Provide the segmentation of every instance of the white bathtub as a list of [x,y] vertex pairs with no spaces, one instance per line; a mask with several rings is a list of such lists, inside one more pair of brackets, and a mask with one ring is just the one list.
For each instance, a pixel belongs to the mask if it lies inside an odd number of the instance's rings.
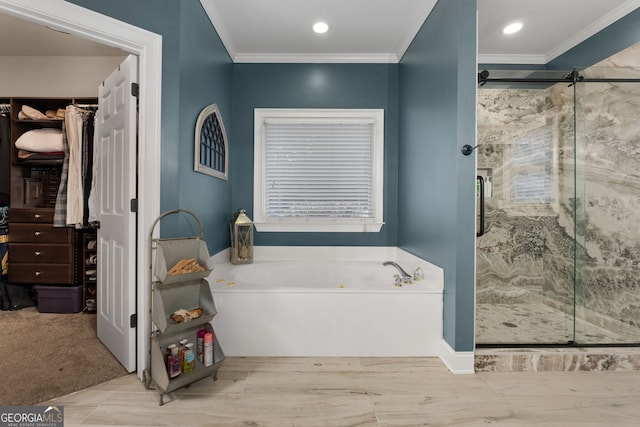
[[[213,257],[214,270],[208,278],[217,310],[213,323],[215,331],[225,354],[233,356],[438,356],[442,335],[443,273],[440,268],[397,248],[359,247],[255,247],[253,264],[236,266],[229,264],[226,250]],[[425,279],[396,288],[393,276],[398,273],[394,267],[381,265],[388,260],[395,261],[411,274],[418,267],[422,268]]]

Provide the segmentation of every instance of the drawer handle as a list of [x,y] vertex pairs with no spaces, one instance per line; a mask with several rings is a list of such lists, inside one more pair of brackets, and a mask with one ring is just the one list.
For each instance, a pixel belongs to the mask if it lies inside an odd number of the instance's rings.
[[42,273],[40,271],[36,271],[35,274],[36,277],[40,276]]
[[37,219],[41,219],[42,215],[38,214],[34,214],[34,218]]
[[35,234],[34,235],[37,237],[39,237],[42,233],[38,231],[37,231],[33,233]]
[[35,253],[35,256],[39,256],[42,254],[40,253],[42,252],[38,251],[33,252]]

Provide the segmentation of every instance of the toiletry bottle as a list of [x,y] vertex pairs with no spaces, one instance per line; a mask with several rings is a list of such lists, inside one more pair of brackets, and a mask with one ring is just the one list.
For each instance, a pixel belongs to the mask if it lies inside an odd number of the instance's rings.
[[204,354],[204,340],[205,334],[208,332],[204,329],[200,329],[197,334],[197,360],[203,363],[204,359],[203,360]]
[[196,356],[193,351],[193,343],[187,343],[184,353],[184,359],[183,366],[182,370],[184,374],[188,374],[194,371],[196,363],[195,360]]
[[168,345],[165,352],[163,356],[165,365],[167,367],[167,371],[169,368],[169,357],[171,354],[171,345]]
[[168,372],[169,378],[174,378],[181,374],[180,358],[177,347],[174,343],[168,346],[170,353],[168,359]]
[[204,366],[207,367],[213,365],[213,333],[206,333],[204,337]]
[[180,360],[181,367],[183,365],[184,361],[184,352],[186,348],[186,343],[187,345],[188,341],[187,339],[181,339],[179,342],[179,347],[178,345]]
[[171,349],[175,347],[175,344],[172,344],[168,345],[164,354],[164,361],[169,377],[171,377],[170,364]]

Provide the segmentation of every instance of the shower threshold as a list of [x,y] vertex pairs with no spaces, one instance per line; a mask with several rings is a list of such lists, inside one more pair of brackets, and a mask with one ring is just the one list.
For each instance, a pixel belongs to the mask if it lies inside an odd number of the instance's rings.
[[[478,304],[476,311],[476,333],[475,372],[581,371],[640,370],[640,336],[638,329],[627,325],[616,325],[616,332],[581,320],[576,320],[575,327],[577,331],[581,331],[585,340],[592,340],[593,343],[574,343],[573,338],[574,319],[570,315],[545,304]],[[630,344],[630,339],[639,343]]]
[[640,370],[640,347],[586,347],[572,346],[570,347],[531,347],[509,348],[477,348],[474,353],[475,372],[537,372],[560,371],[615,371]]

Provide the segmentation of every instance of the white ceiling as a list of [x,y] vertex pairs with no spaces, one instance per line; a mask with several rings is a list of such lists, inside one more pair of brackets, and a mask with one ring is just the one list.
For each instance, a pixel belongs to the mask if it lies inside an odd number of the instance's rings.
[[[480,63],[512,63],[545,64],[631,12],[640,6],[640,0],[478,0],[478,50]],[[503,27],[512,21],[521,21],[524,25],[523,29],[515,35],[506,36],[501,33]]]
[[123,51],[51,29],[47,27],[0,13],[0,56],[121,56],[126,55]]
[[[200,0],[206,11],[235,62],[398,62],[398,52],[405,51],[435,4],[436,0],[215,0]],[[331,27],[327,33],[320,35],[313,33],[311,26],[317,21],[325,21]]]
[[[436,0],[200,0],[234,61],[240,62],[398,62],[435,4]],[[544,64],[639,7],[640,0],[478,0],[479,63],[519,63]],[[0,56],[26,55],[31,56],[55,55],[60,56],[99,56],[122,55],[121,51],[0,14]],[[522,31],[511,37],[504,36],[501,32],[503,26],[514,20],[521,20],[525,26]],[[329,32],[322,35],[313,34],[310,27],[316,20],[325,20],[330,26]]]

